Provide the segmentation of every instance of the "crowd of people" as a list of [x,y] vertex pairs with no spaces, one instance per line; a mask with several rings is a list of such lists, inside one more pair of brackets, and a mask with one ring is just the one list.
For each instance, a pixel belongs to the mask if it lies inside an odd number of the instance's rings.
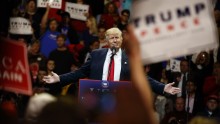
[[[172,71],[169,60],[144,66],[141,61],[139,44],[133,33],[132,27],[128,26],[131,8],[131,0],[62,0],[63,3],[68,2],[89,5],[89,12],[83,15],[87,17],[87,21],[83,21],[71,18],[69,13],[64,11],[65,8],[64,3],[61,9],[53,9],[48,4],[46,8],[38,8],[35,0],[19,0],[10,5],[8,0],[4,4],[3,11],[8,11],[8,13],[1,13],[1,15],[9,18],[0,19],[1,24],[0,29],[0,35],[24,44],[28,47],[28,59],[30,70],[30,75],[32,80],[33,96],[27,96],[1,90],[0,103],[1,103],[0,116],[0,122],[9,123],[35,123],[39,124],[56,123],[88,123],[92,122],[105,123],[135,123],[188,124],[199,124],[201,121],[214,124],[220,122],[220,48],[208,51],[203,51],[190,55],[182,56],[174,59],[180,61],[180,71]],[[79,79],[86,78],[98,80],[108,80],[110,64],[112,56],[114,58],[115,72],[113,76],[113,81],[132,81],[133,89],[121,89],[115,97],[118,102],[113,113],[105,113],[99,114],[96,109],[88,112],[78,101]],[[10,17],[20,17],[30,20],[33,31],[32,35],[11,34],[7,31]],[[216,27],[219,28],[220,18],[220,2],[216,1],[213,12],[216,20]]]

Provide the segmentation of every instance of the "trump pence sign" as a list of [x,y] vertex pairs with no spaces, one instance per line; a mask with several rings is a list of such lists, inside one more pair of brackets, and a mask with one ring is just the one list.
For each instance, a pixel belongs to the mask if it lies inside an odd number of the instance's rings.
[[157,62],[180,56],[194,53],[199,52],[203,50],[208,50],[218,47],[217,36],[217,32],[215,22],[213,15],[213,11],[209,0],[137,0],[134,1],[131,15],[132,19],[132,23],[135,29],[134,32],[140,42],[143,61],[145,64]]

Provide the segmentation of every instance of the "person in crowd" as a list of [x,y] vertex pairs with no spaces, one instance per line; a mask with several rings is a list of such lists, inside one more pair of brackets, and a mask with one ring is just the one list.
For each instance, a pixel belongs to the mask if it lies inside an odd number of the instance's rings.
[[189,62],[187,60],[183,59],[182,61],[181,59],[180,65],[181,77],[177,85],[177,87],[181,89],[182,92],[177,94],[177,97],[185,97],[186,95],[186,85],[187,81],[189,78],[189,70],[190,72]]
[[[48,89],[48,93],[52,94],[53,95],[59,95],[62,89],[61,88],[59,84],[45,84],[45,88]],[[54,60],[50,60],[50,58],[47,62],[47,75],[53,75],[53,71],[54,71],[56,64],[55,66],[55,61]]]
[[117,26],[121,31],[126,28],[126,27],[128,24],[129,19],[130,15],[130,11],[126,9],[121,11],[120,19],[117,25]]
[[52,73],[55,67],[55,61],[53,60],[48,60],[47,63],[47,75],[52,75]]
[[39,68],[36,82],[32,84],[34,85],[32,86],[33,88],[33,94],[37,94],[47,92],[49,91],[49,89],[45,87],[45,82],[43,81],[43,77],[47,75],[47,71],[46,68]]
[[58,35],[56,39],[57,41],[57,47],[58,45],[57,49],[54,50],[50,53],[49,58],[49,59],[54,61],[56,65],[53,71],[57,73],[58,74],[62,74],[67,73],[71,71],[71,67],[75,62],[75,61],[72,54],[69,51],[65,45],[66,40],[66,36],[63,34],[59,34],[61,35]]
[[39,114],[39,115],[37,118],[36,124],[88,124],[88,121],[85,114],[86,114],[85,110],[82,107],[77,101],[76,99],[69,96],[61,96],[63,97],[58,97],[56,101],[53,101],[45,105]]
[[220,90],[220,62],[218,62],[214,64],[214,67],[212,76],[207,77],[205,80],[203,88],[203,93],[205,97],[210,96],[208,95],[214,94],[218,95],[218,94]]
[[196,84],[194,80],[192,79],[191,79],[187,81],[186,88],[187,93],[186,95],[185,102],[186,100],[185,106],[185,110],[189,113],[193,115],[191,116],[195,116],[197,113],[202,107],[201,101],[202,102],[201,98],[199,98],[199,96],[196,91]]
[[35,95],[31,97],[30,98],[28,102],[27,108],[25,113],[24,120],[25,118],[25,122],[23,123],[31,124],[35,124],[37,122],[39,114],[41,113],[44,107],[48,104],[57,100],[57,98],[47,93],[40,93],[42,94]]
[[202,97],[204,100],[205,96],[203,94],[203,89],[206,76],[207,77],[211,76],[213,71],[214,60],[213,57],[211,57],[210,51],[202,51],[197,53],[196,53],[192,55],[192,58],[190,63],[191,71],[193,72],[195,79],[195,80],[197,83],[197,88],[198,96],[199,94],[201,99]]
[[30,46],[30,48],[28,52],[28,60],[30,68],[34,81],[36,81],[37,75],[37,71],[38,73],[39,68],[44,68],[46,67],[46,63],[47,61],[46,57],[41,54],[39,50],[40,50],[40,42],[37,40],[36,40],[32,42]]
[[175,110],[173,112],[166,114],[162,121],[161,120],[161,124],[186,124],[191,118],[192,117],[191,114],[187,113],[185,110],[185,102],[184,98],[180,97],[177,97],[175,101]]
[[202,110],[198,112],[197,116],[208,117],[208,118],[212,118],[218,121],[219,123],[220,121],[220,111],[218,107],[219,101],[218,102],[218,97],[215,95],[209,95],[206,99],[206,107]]
[[19,124],[18,111],[16,105],[13,101],[3,101],[2,103],[1,101],[0,108],[0,123],[5,124]]
[[118,10],[115,4],[113,3],[115,2],[109,2],[109,3],[105,5],[105,9],[104,14],[101,15],[98,25],[101,26],[103,26],[107,29],[114,27],[117,27],[117,24],[119,19],[119,15]]
[[87,19],[86,24],[87,29],[83,31],[81,36],[80,41],[82,41],[84,45],[84,47],[88,48],[91,41],[96,40],[98,39],[97,35],[98,31],[96,21],[94,17],[93,16],[89,16]]
[[44,56],[40,53],[40,41],[36,40],[32,41],[30,45],[30,49],[28,51],[28,58],[29,64],[37,62],[40,68],[41,67],[46,67],[46,57]]
[[76,31],[73,27],[70,26],[70,19],[71,21],[70,14],[67,12],[62,12],[64,11],[60,12],[60,16],[62,17],[61,20],[61,22],[59,26],[58,27],[58,31],[61,32],[61,33],[66,35],[69,40],[71,44],[78,44],[79,42],[79,37]]
[[[61,3],[61,8],[59,9],[55,8],[51,8],[49,11],[49,13],[48,17],[50,18],[54,18],[59,22],[63,21],[62,20],[62,18],[59,14],[60,11],[65,11],[65,3],[69,1],[70,0],[60,0],[62,4]],[[56,2],[60,2],[58,1],[53,1]]]
[[[50,8],[49,4],[48,6],[47,4],[47,8],[45,13],[41,21],[41,33],[43,34],[40,39],[41,44],[41,48],[40,50],[42,54],[48,58],[49,57],[49,53],[53,50],[57,48],[56,39],[57,35],[61,34],[60,33],[59,31],[58,33],[58,24],[57,20],[52,18],[52,20],[51,18],[48,23],[48,17],[48,16]],[[71,44],[70,43],[68,39],[67,38],[66,44],[65,45]]]
[[81,58],[80,59],[81,63],[85,63],[89,58],[90,57],[90,53],[94,50],[99,49],[100,44],[98,40],[94,40],[90,42],[89,48],[85,48],[81,53],[80,56]]
[[100,44],[99,48],[107,48],[108,46],[108,44],[105,39],[105,35],[106,29],[103,27],[98,27],[98,40]]
[[[75,29],[79,36],[80,35],[81,35],[84,30],[86,30],[87,26],[86,28],[86,24],[85,21],[80,20],[76,19],[71,19],[70,22],[70,26]],[[73,3],[75,3],[79,5],[87,5],[85,1],[86,0],[73,0]],[[84,13],[84,16],[88,18],[88,17],[92,15],[92,12],[90,6],[89,8],[89,12],[88,13]]]
[[171,69],[170,64],[170,60],[167,61],[166,65],[165,69],[166,67],[166,71],[165,73],[168,80],[168,81],[172,81],[176,83],[173,85],[181,89],[181,92],[175,95],[170,96],[169,94],[168,99],[172,100],[173,101],[172,105],[175,101],[176,97],[181,97],[185,98],[186,94],[186,85],[187,81],[189,78],[190,72],[191,74],[190,70],[189,61],[186,59],[183,58],[180,60],[179,71],[173,72]]
[[40,14],[37,10],[36,1],[34,0],[28,0],[26,3],[26,10],[24,14],[24,18],[29,19],[29,20],[31,23],[33,29],[34,39],[36,39],[40,38],[40,24],[42,17],[41,12]]
[[[71,82],[75,82],[82,78],[88,77],[89,79],[102,80],[120,81],[125,80],[130,80],[130,72],[128,60],[127,56],[125,52],[121,50],[122,40],[123,42],[122,36],[122,32],[117,28],[111,28],[106,31],[106,40],[107,40],[110,47],[111,48],[100,49],[93,51],[89,60],[84,64],[76,71],[61,75],[60,76],[53,72],[52,71],[52,75],[45,76],[44,79],[45,82],[50,84],[60,82],[61,86],[66,85]],[[172,94],[180,93],[180,89],[172,86],[175,83],[170,83],[165,85],[149,77],[148,78],[148,79],[151,84],[153,90],[157,93],[162,94],[165,92]],[[113,65],[111,64],[114,63]]]

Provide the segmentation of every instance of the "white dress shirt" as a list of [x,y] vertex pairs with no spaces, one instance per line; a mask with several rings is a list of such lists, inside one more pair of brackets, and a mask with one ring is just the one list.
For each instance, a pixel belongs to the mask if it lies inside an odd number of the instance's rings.
[[[187,96],[185,105],[185,109],[186,111],[188,106],[189,108],[189,113],[192,113],[193,111],[194,103],[195,99],[195,95],[192,96],[188,98]],[[189,107],[188,104],[188,99],[189,101]]]
[[[181,75],[181,79],[178,85],[178,88],[182,89],[183,85],[182,87],[183,83],[183,78],[184,74],[182,74]],[[182,96],[182,92],[186,92],[187,91],[183,91],[179,93],[178,92],[177,97],[181,97]],[[188,73],[185,74],[186,75],[186,79],[188,79],[187,75],[188,77]]]
[[[121,60],[122,52],[120,48],[119,50],[116,54],[115,56],[114,54],[114,81],[118,81],[120,80],[121,66]],[[110,59],[112,52],[109,48],[105,59],[103,70],[102,80],[107,80],[109,67]]]

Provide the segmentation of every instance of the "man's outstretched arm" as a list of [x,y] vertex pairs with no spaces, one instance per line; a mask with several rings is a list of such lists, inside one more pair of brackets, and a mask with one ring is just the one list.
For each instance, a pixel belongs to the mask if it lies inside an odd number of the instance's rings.
[[164,95],[164,92],[174,95],[181,92],[181,89],[176,87],[171,86],[175,83],[174,82],[172,83],[164,84],[148,76],[147,77],[151,87],[154,92],[160,95]]

